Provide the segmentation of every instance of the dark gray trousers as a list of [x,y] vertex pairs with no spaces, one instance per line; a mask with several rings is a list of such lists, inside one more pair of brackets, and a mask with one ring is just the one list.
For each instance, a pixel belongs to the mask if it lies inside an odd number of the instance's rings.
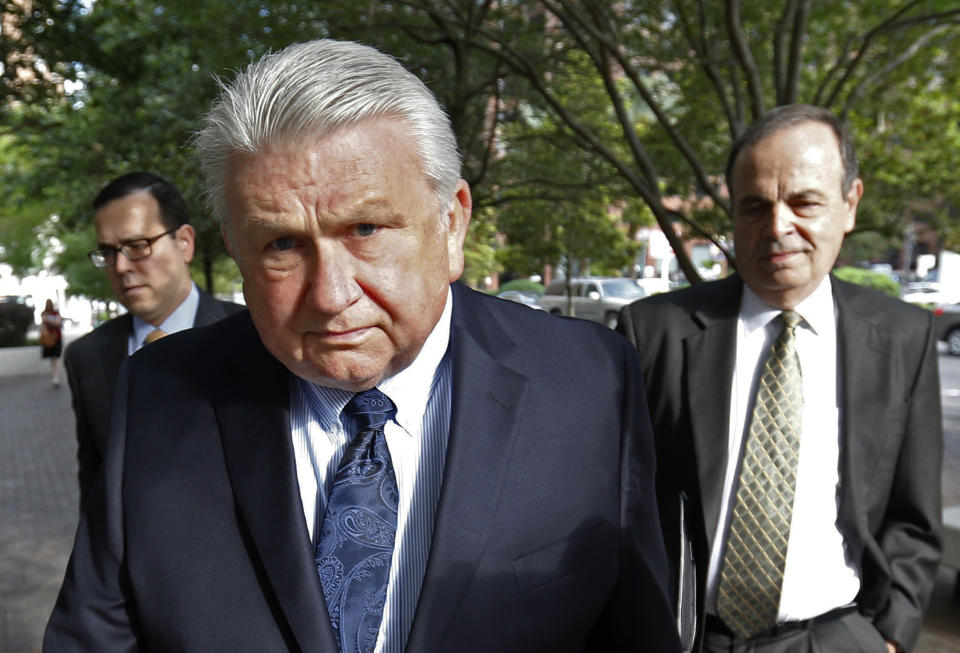
[[803,627],[768,636],[748,639],[739,639],[708,625],[704,638],[703,653],[886,653],[886,646],[883,636],[876,630],[871,621],[854,610],[838,618],[821,621],[812,621]]

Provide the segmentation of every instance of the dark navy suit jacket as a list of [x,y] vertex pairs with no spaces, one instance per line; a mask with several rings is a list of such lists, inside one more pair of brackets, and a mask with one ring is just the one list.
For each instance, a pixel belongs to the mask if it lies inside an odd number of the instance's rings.
[[[655,502],[653,443],[637,357],[627,341],[600,325],[552,316],[455,285],[450,351],[453,383],[448,453],[429,560],[406,652],[503,653],[605,651],[678,651],[676,629],[666,590],[666,563]],[[208,327],[172,335],[131,357],[103,475],[96,482],[45,639],[45,651],[303,651],[336,652],[299,496],[289,425],[289,372],[265,350],[247,312]]]
[[[133,317],[128,313],[107,322],[69,345],[64,358],[76,422],[76,431],[78,442],[78,473],[82,506],[101,464],[110,423],[111,406],[121,365],[128,355],[128,341],[133,329]],[[236,304],[220,301],[201,290],[194,326],[208,325],[244,307]]]

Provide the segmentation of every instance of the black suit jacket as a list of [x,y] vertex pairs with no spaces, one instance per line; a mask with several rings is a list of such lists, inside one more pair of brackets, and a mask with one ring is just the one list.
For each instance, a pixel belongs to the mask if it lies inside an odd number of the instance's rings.
[[[838,372],[842,398],[839,518],[848,552],[861,573],[862,587],[856,602],[861,612],[872,619],[879,632],[910,650],[918,638],[940,556],[942,427],[937,353],[931,313],[876,292],[832,278],[834,298],[838,311]],[[671,563],[676,571],[679,536],[678,494],[688,498],[689,525],[696,561],[699,626],[702,630],[707,561],[719,515],[725,469],[731,389],[742,282],[737,276],[636,302],[622,312],[619,328],[640,350],[658,454],[658,493]]]
[[[653,442],[635,353],[627,342],[600,325],[554,317],[455,285],[450,351],[453,381],[449,443],[435,528],[425,576],[406,652],[678,651],[666,587],[666,563],[655,502]],[[208,327],[170,336],[133,356],[103,474],[95,484],[45,639],[45,651],[313,651],[337,653],[299,497],[289,426],[289,372],[265,350],[247,312]]]
[[[133,329],[132,315],[127,313],[105,323],[69,345],[64,358],[76,422],[76,431],[78,443],[78,473],[82,506],[101,464],[109,428],[112,402],[121,365],[128,355],[128,341]],[[237,304],[217,300],[201,289],[194,325],[199,326],[207,325],[243,308]]]

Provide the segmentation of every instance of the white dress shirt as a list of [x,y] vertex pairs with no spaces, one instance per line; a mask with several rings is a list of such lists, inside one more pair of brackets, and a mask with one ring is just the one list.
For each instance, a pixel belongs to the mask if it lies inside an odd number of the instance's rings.
[[[840,389],[837,360],[837,314],[829,276],[795,309],[803,319],[796,331],[796,345],[801,367],[804,402],[796,489],[779,612],[779,621],[808,619],[853,602],[860,586],[859,574],[846,555],[843,538],[838,526],[840,439]],[[707,611],[715,614],[716,593],[736,484],[743,441],[748,429],[761,368],[783,326],[775,319],[781,311],[765,303],[744,285],[738,329],[736,360],[730,399],[730,420],[728,438],[728,458],[719,520],[710,559],[707,592]]]
[[199,304],[199,291],[195,284],[191,284],[191,289],[188,295],[180,305],[158,326],[150,324],[136,316],[133,316],[133,331],[128,340],[128,355],[131,355],[145,344],[144,340],[148,334],[158,328],[164,331],[167,335],[193,327]]
[[[387,421],[384,431],[393,464],[399,491],[397,529],[383,615],[375,653],[401,653],[406,644],[423,581],[441,487],[449,430],[451,398],[451,366],[447,355],[452,309],[452,294],[449,290],[444,311],[415,360],[407,368],[377,385],[397,406],[396,421]],[[315,385],[293,376],[291,391],[291,434],[301,498],[307,527],[315,547],[328,495],[341,459],[354,434],[347,433],[339,413],[354,394],[347,391]]]

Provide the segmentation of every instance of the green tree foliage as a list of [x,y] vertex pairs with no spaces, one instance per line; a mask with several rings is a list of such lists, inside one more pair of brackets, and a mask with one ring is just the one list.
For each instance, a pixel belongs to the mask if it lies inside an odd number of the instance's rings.
[[900,287],[898,283],[885,274],[855,267],[838,267],[832,273],[839,279],[874,289],[894,297],[899,297],[900,293]]
[[96,243],[96,235],[92,224],[88,223],[82,229],[75,231],[64,230],[60,237],[62,241],[63,249],[58,258],[58,266],[64,276],[68,280],[71,293],[84,296],[90,299],[109,301],[114,299],[112,289],[103,271],[92,266],[86,254],[96,247],[90,243]]
[[[721,177],[729,144],[765,108],[796,101],[825,105],[849,119],[858,141],[867,189],[857,230],[900,234],[908,201],[932,200],[928,213],[945,229],[955,222],[956,187],[949,175],[957,166],[957,49],[959,8],[950,0],[842,0],[836,3],[669,0],[654,3],[558,0],[527,2],[483,0],[328,1],[317,3],[209,0],[201,3],[182,0],[34,0],[30,14],[14,16],[17,28],[0,39],[4,61],[0,187],[7,200],[0,209],[0,255],[25,269],[42,259],[41,224],[57,213],[65,271],[91,247],[65,235],[82,232],[90,223],[89,199],[109,178],[132,169],[150,169],[168,177],[186,193],[198,235],[197,270],[208,286],[223,275],[221,238],[201,202],[200,178],[188,141],[217,91],[210,75],[227,75],[269,50],[316,37],[350,38],[370,43],[398,57],[434,90],[448,111],[465,157],[464,175],[474,190],[477,222],[468,241],[467,278],[476,282],[502,265],[519,274],[558,264],[613,272],[629,262],[632,231],[653,220],[663,228],[688,279],[697,280],[697,269],[684,253],[682,237],[707,237],[725,252],[731,217]],[[622,231],[609,216],[611,206],[628,225]],[[12,71],[30,68],[35,77],[16,77]]]
[[539,296],[544,294],[545,286],[538,282],[527,279],[515,279],[502,284],[498,290],[500,293],[513,290],[535,295]]
[[[3,119],[8,134],[15,134],[19,149],[6,159],[1,185],[17,199],[0,210],[0,226],[32,205],[34,218],[58,212],[64,232],[82,233],[92,219],[91,199],[99,188],[116,175],[139,169],[154,171],[170,179],[186,196],[197,237],[196,267],[205,287],[212,289],[215,278],[225,276],[221,262],[226,258],[218,228],[203,205],[199,171],[188,144],[217,91],[214,74],[227,75],[268,50],[326,33],[320,6],[219,0],[203,2],[136,0],[99,0],[90,7],[82,3],[38,2],[25,24],[49,26],[23,32],[20,47],[57,57],[56,69],[69,71],[83,83],[66,94],[46,94],[48,102],[16,103],[6,105]],[[92,291],[76,265],[95,241],[62,238],[66,246],[59,263],[75,291]]]
[[[570,130],[573,143],[597,156],[647,205],[671,243],[686,276],[695,281],[699,276],[673,231],[673,222],[685,224],[687,234],[710,238],[733,260],[719,236],[730,230],[730,210],[722,179],[725,154],[731,142],[763,111],[777,105],[798,102],[824,105],[859,127],[917,95],[919,89],[936,94],[950,92],[929,87],[953,78],[954,58],[944,54],[957,50],[959,7],[946,0],[872,0],[865,2],[814,3],[810,0],[785,0],[769,3],[742,3],[738,0],[714,3],[692,0],[639,3],[614,0],[544,0],[534,3],[498,3],[490,18],[471,33],[470,46],[499,59],[537,95],[553,116]],[[582,75],[579,63],[587,56],[606,94],[598,110],[607,117],[601,126],[580,110],[578,93],[570,93],[569,81]],[[692,210],[669,210],[663,200],[668,195],[709,198],[715,210],[694,215]],[[409,4],[445,14],[455,23],[472,3],[425,0]],[[887,138],[918,145],[910,135],[911,120],[887,122]],[[857,131],[860,143],[874,138],[874,130]],[[871,209],[869,195],[864,208],[868,219],[883,212]],[[943,155],[925,148],[934,158]],[[888,172],[896,176],[896,164]]]
[[[608,209],[625,209],[630,205],[621,178],[599,163],[593,154],[571,142],[572,132],[563,121],[558,121],[540,96],[500,58],[474,43],[480,33],[495,24],[515,42],[532,42],[531,48],[542,45],[546,27],[543,12],[525,12],[522,3],[466,2],[368,3],[369,11],[360,30],[337,29],[338,36],[360,37],[415,67],[445,105],[464,153],[464,176],[474,189],[475,219],[489,224],[484,233],[498,233],[504,238],[496,253],[500,267],[518,274],[541,273],[546,266],[566,265],[565,261],[590,262],[598,269],[619,271],[630,263],[632,230],[615,230]],[[603,101],[603,86],[583,52],[570,52],[569,75],[557,78],[558,91],[575,104],[575,110],[601,131],[611,126]],[[623,218],[644,220],[643,212],[623,210]],[[489,247],[475,240],[471,246]]]

